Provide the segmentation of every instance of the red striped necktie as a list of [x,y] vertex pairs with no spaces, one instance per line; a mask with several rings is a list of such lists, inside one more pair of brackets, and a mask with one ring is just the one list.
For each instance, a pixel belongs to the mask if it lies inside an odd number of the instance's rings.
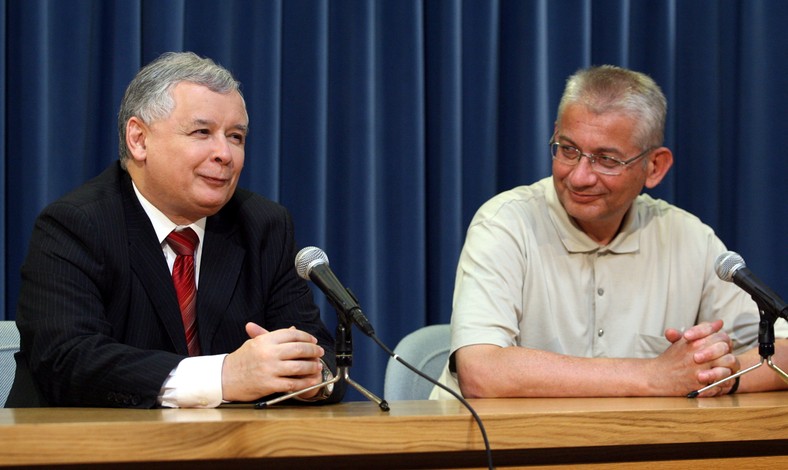
[[180,231],[173,231],[167,237],[167,242],[177,255],[173,267],[172,276],[182,316],[189,356],[200,356],[200,346],[197,332],[195,271],[194,256],[195,250],[199,240],[197,235],[190,227]]

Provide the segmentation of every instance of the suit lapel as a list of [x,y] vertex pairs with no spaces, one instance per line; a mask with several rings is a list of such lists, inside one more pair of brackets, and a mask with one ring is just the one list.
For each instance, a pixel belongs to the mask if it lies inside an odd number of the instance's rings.
[[212,354],[211,346],[218,327],[224,317],[236,289],[246,252],[237,241],[237,233],[236,226],[231,222],[226,222],[221,210],[217,215],[208,218],[205,232],[197,297],[197,311],[199,335],[203,354]]
[[172,279],[164,257],[151,223],[138,200],[132,186],[130,177],[126,173],[121,178],[121,184],[124,210],[126,217],[131,269],[143,287],[149,298],[153,308],[160,319],[177,353],[188,355],[183,324]]

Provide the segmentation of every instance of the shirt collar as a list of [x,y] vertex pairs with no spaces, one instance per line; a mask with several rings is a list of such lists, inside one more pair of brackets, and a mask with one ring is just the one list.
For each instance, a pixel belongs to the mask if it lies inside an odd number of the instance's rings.
[[559,201],[552,178],[545,187],[545,196],[551,220],[566,250],[571,253],[599,251],[603,252],[607,251],[615,253],[631,253],[639,250],[639,238],[640,218],[638,217],[639,197],[634,200],[632,205],[625,215],[621,229],[614,239],[606,246],[601,246],[581,230],[571,218]]
[[139,201],[150,220],[156,233],[158,241],[162,244],[171,231],[178,229],[179,230],[190,226],[198,236],[200,242],[199,245],[201,248],[205,230],[206,218],[204,217],[193,223],[185,226],[175,224],[164,214],[142,195],[132,180],[133,188]]

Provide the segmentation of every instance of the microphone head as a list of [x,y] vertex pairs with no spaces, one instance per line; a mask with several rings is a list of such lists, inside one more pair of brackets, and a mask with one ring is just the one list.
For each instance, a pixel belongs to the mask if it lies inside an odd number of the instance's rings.
[[715,262],[715,270],[719,278],[725,281],[732,282],[734,274],[739,270],[747,266],[746,265],[743,259],[738,253],[731,251],[727,251],[718,256]]
[[324,264],[328,265],[329,261],[327,256],[324,251],[317,247],[311,246],[302,249],[298,252],[295,258],[295,266],[298,276],[306,280],[310,280],[310,274],[313,268],[319,265]]

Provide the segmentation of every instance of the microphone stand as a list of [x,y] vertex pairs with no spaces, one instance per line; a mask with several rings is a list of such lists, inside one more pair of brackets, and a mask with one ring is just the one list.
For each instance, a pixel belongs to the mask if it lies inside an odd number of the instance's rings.
[[336,340],[335,338],[336,351],[337,375],[331,379],[304,389],[299,391],[294,392],[263,402],[258,402],[255,407],[261,409],[302,394],[344,380],[371,401],[375,402],[379,406],[382,411],[389,411],[390,409],[387,401],[380,398],[350,378],[350,368],[352,365],[353,356],[352,349],[352,336],[351,325],[343,313],[338,316],[338,323],[336,329]]
[[774,327],[774,322],[778,319],[778,314],[774,314],[768,308],[764,308],[758,301],[758,305],[761,319],[759,325],[759,353],[761,357],[759,363],[700,389],[687,394],[687,398],[695,398],[703,392],[725,382],[739,377],[760,367],[765,363],[772,369],[788,384],[788,374],[782,370],[772,361],[772,357],[775,351],[774,340],[775,342]]

